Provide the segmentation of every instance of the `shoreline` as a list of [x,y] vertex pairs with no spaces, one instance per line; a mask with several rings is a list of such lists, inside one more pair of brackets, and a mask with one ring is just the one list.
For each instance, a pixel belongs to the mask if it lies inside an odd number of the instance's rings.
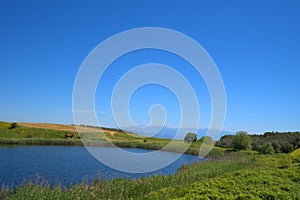
[[[158,150],[177,153],[182,153],[182,149],[176,147],[167,149],[163,149],[164,145],[156,143],[141,143],[126,141],[110,142],[104,141],[100,143],[97,141],[90,141],[84,144],[81,139],[59,139],[37,138],[24,138],[20,139],[6,138],[0,138],[0,146],[11,146],[15,145],[20,146],[38,146],[42,145],[59,146],[87,146],[104,147],[108,147],[131,148],[135,148],[149,150]],[[207,155],[202,158],[218,158],[224,156],[224,152],[213,148]],[[190,147],[182,154],[187,154],[197,156],[199,156],[200,147]]]

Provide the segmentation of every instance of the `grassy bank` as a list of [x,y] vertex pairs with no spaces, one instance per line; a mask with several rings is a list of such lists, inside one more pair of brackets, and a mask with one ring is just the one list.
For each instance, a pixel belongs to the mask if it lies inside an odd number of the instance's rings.
[[112,181],[104,181],[97,179],[90,185],[85,184],[81,184],[70,187],[51,186],[45,183],[34,183],[6,191],[2,188],[1,196],[5,199],[300,199],[300,168],[298,163],[292,163],[292,158],[287,155],[265,156],[251,154],[237,153],[232,153],[227,155],[226,159],[219,160],[215,160],[183,166],[176,175],[166,176],[156,176],[132,180],[116,179]]
[[[167,151],[178,152],[182,152],[182,150],[186,144],[180,140],[173,141],[173,144],[166,147],[171,141],[170,139],[146,137],[131,133],[126,133],[122,131],[114,129],[91,127],[78,127],[69,125],[24,123],[20,123],[15,127],[11,129],[11,123],[5,122],[0,122],[0,145],[58,145],[81,146],[85,145],[92,146],[113,146],[113,144],[119,147],[130,148],[138,148],[152,150],[158,150],[163,148]],[[201,142],[194,143],[187,149],[185,153],[195,155],[199,155],[199,150],[202,144]],[[216,157],[223,156],[225,149],[223,148],[214,147],[208,156],[211,157]],[[66,138],[67,134],[72,134],[72,138]],[[76,131],[80,129],[80,134]]]

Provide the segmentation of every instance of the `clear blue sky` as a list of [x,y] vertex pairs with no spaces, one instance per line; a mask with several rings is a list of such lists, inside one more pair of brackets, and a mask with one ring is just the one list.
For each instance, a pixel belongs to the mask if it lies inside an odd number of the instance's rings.
[[[181,32],[193,38],[203,46],[214,60],[223,78],[227,96],[227,114],[224,129],[232,131],[245,130],[251,133],[261,133],[265,131],[275,131],[300,130],[300,85],[298,79],[300,75],[300,1],[292,1],[182,1],[178,3],[170,1],[24,1],[1,0],[0,5],[0,88],[1,92],[0,105],[0,121],[18,121],[68,123],[73,123],[72,112],[72,90],[77,71],[87,55],[97,44],[115,34],[129,29],[149,26],[170,28]],[[167,64],[179,70],[188,77],[196,91],[201,103],[201,127],[207,127],[210,117],[209,98],[204,84],[196,81],[198,77],[191,71],[181,67],[187,65],[182,60],[167,53],[149,50],[149,51],[131,53],[117,60],[112,66],[97,93],[96,106],[99,117],[104,118],[107,126],[113,126],[108,98],[114,81],[131,67],[148,62],[155,62]],[[175,126],[180,112],[176,99],[166,89],[156,86],[149,86],[140,89],[133,95],[130,107],[133,119],[142,124],[148,123],[147,113],[149,106],[155,103],[162,103],[168,112],[167,126]]]

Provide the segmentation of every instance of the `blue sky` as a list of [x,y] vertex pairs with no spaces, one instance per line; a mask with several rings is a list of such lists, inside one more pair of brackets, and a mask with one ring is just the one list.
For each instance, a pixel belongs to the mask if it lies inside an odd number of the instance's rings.
[[[227,98],[227,112],[224,129],[232,131],[245,130],[251,133],[261,133],[265,131],[293,131],[300,130],[300,89],[298,81],[300,73],[300,22],[300,1],[191,1],[175,3],[171,1],[15,1],[2,0],[0,4],[0,88],[1,92],[0,105],[0,120],[61,123],[73,123],[72,110],[72,91],[77,72],[81,64],[90,51],[102,41],[115,34],[129,29],[141,27],[163,27],[179,31],[193,38],[203,46],[217,65],[224,82]],[[204,128],[208,126],[210,117],[210,100],[205,84],[183,60],[169,53],[152,50],[137,52],[133,52],[115,61],[100,84],[96,96],[96,106],[98,117],[103,119],[107,126],[114,126],[109,99],[113,83],[127,70],[137,65],[149,62],[164,63],[177,69],[190,80],[200,102],[201,119],[200,126]],[[149,107],[156,102],[164,105],[168,113],[167,126],[176,126],[180,113],[177,100],[166,88],[152,85],[144,87],[134,93],[130,105],[132,117],[139,124],[147,124],[149,120],[147,113]]]

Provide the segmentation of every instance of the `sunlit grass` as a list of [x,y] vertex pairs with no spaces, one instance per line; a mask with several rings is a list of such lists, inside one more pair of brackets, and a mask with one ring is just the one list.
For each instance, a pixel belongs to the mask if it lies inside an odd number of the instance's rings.
[[290,154],[293,159],[298,162],[300,162],[300,148],[295,150]]

